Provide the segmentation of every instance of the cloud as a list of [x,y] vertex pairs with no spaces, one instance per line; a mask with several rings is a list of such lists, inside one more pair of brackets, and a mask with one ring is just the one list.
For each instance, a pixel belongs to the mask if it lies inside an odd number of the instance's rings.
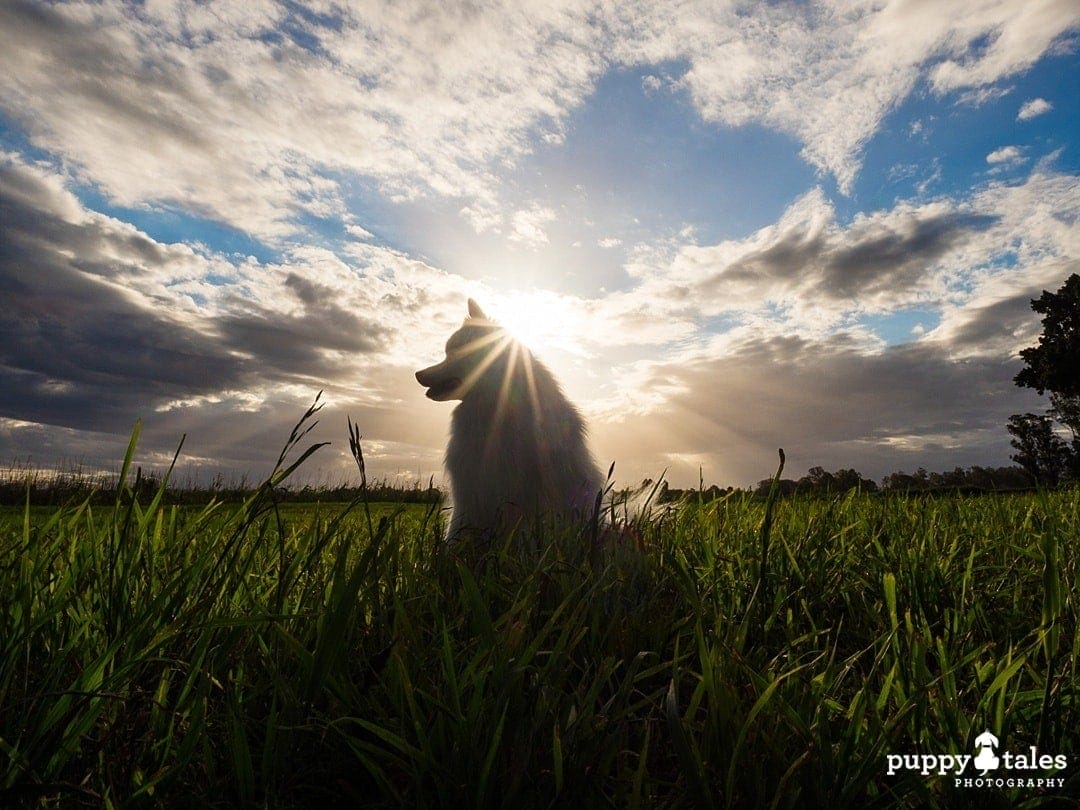
[[930,74],[935,89],[942,92],[968,87],[982,87],[1028,69],[1062,37],[1080,24],[1080,10],[1069,0],[1037,0],[1032,2],[999,3],[992,6],[973,2],[959,2],[946,9],[937,4],[927,7],[923,22],[930,14],[949,19],[946,25],[963,44],[958,53],[936,65]]
[[848,226],[838,225],[833,207],[818,189],[795,202],[775,225],[769,226],[742,240],[731,240],[712,246],[688,246],[679,251],[668,268],[646,284],[654,298],[673,308],[688,308],[704,316],[733,312],[755,312],[775,305],[789,310],[788,315],[801,328],[831,328],[848,312],[884,312],[940,294],[939,276],[943,262],[995,221],[991,215],[961,210],[942,202],[920,205],[902,204],[889,211],[858,215]]
[[663,86],[663,81],[657,75],[649,74],[642,78],[641,84],[642,89],[646,96],[651,96],[656,94]]
[[666,468],[679,481],[697,480],[697,464],[705,464],[705,479],[745,485],[766,477],[775,469],[777,447],[784,447],[793,474],[820,463],[829,468],[854,466],[877,479],[895,470],[923,466],[942,468],[962,464],[986,464],[988,458],[1007,460],[1007,436],[1002,429],[1009,414],[1034,407],[1034,397],[1011,384],[1019,363],[988,359],[954,362],[939,343],[914,343],[867,354],[845,334],[816,341],[795,337],[749,338],[719,354],[711,351],[649,366],[640,385],[645,393],[661,388],[660,400],[646,412],[624,411],[601,423],[596,440],[602,450],[620,443],[620,436],[632,435],[639,450],[625,475],[633,478],[656,477]]
[[1030,306],[1032,299],[1037,298],[1044,289],[1056,290],[1070,274],[1080,272],[1080,258],[1063,257],[1046,259],[1026,267],[1023,273],[1002,273],[987,279],[969,296],[961,302],[947,303],[942,307],[942,318],[938,326],[925,334],[926,340],[944,346],[953,358],[981,357],[1015,358],[1021,349],[1034,344],[1038,339],[1039,323]]
[[821,189],[812,190],[791,204],[777,222],[747,236],[710,245],[684,245],[652,259],[633,272],[642,282],[626,296],[649,299],[651,309],[672,317],[696,320],[724,317],[779,333],[822,336],[863,316],[889,313],[915,306],[932,309],[969,301],[977,289],[997,278],[1043,278],[1042,268],[1080,255],[1080,235],[1076,223],[1080,196],[1073,176],[1037,169],[1022,183],[988,185],[961,199],[942,198],[928,202],[902,201],[889,209],[857,215],[843,224]]
[[345,227],[347,233],[354,238],[359,240],[366,241],[374,239],[374,234],[359,225],[353,224],[348,224]]
[[[589,415],[598,458],[617,461],[620,481],[654,477],[666,467],[676,484],[696,480],[699,462],[711,479],[749,484],[772,471],[776,446],[784,446],[795,471],[813,465],[856,466],[875,477],[904,467],[1007,462],[1007,414],[1039,407],[1012,383],[1018,349],[1032,343],[1039,327],[1028,301],[1079,269],[1080,199],[1073,176],[1036,171],[1020,184],[990,183],[966,199],[905,202],[842,222],[820,189],[799,198],[777,222],[745,238],[704,246],[674,242],[632,247],[629,261],[640,263],[627,290],[592,299],[566,296],[547,302],[562,313],[578,349],[559,375]],[[74,455],[106,470],[119,456],[133,419],[143,416],[146,464],[169,456],[182,432],[190,469],[259,473],[320,387],[329,401],[318,437],[339,440],[310,471],[315,477],[345,475],[341,424],[349,413],[372,443],[371,469],[381,474],[438,472],[448,410],[425,401],[411,371],[438,358],[442,343],[464,315],[463,299],[491,291],[368,241],[348,243],[348,262],[324,249],[296,246],[277,264],[240,261],[154,240],[131,226],[83,207],[53,170],[9,155],[0,172],[0,209],[6,232],[0,247],[0,293],[18,305],[0,315],[0,452],[9,457]],[[889,347],[855,319],[860,312],[889,313],[916,303],[941,315],[914,343]]]
[[1042,98],[1035,98],[1027,101],[1021,106],[1017,116],[1017,121],[1026,121],[1049,112],[1053,109],[1053,104]]
[[394,252],[358,243],[355,267],[322,250],[297,248],[284,264],[237,263],[181,245],[162,244],[127,224],[84,208],[50,169],[8,156],[0,164],[0,219],[5,225],[0,245],[0,296],[13,303],[0,314],[0,452],[9,459],[33,451],[50,459],[79,457],[92,467],[108,469],[117,457],[113,452],[137,418],[144,418],[145,459],[168,456],[182,432],[191,434],[186,452],[209,469],[240,472],[256,470],[272,459],[294,420],[322,388],[335,406],[326,413],[339,428],[346,410],[387,448],[384,461],[409,469],[438,470],[439,418],[418,419],[410,410],[428,404],[410,376],[421,356],[437,349],[465,300],[463,282]]
[[1006,163],[1015,163],[1022,160],[1022,153],[1018,147],[1010,145],[1000,148],[989,153],[986,158],[987,163],[993,164]]
[[51,6],[16,1],[0,8],[0,47],[5,54],[0,103],[38,146],[65,157],[87,182],[97,185],[116,203],[133,206],[152,201],[174,205],[266,238],[280,238],[296,231],[303,217],[342,217],[346,207],[336,176],[348,172],[375,179],[385,196],[402,200],[426,194],[489,202],[495,192],[491,164],[513,161],[526,151],[536,133],[559,133],[563,116],[588,92],[602,62],[587,38],[589,3],[557,3],[523,10],[514,2],[482,14],[468,6],[403,3],[333,7],[324,15],[305,15],[285,4],[259,4],[241,20],[225,8],[174,3],[73,3]]
[[586,103],[599,77],[616,66],[684,65],[677,84],[706,121],[731,126],[758,123],[799,138],[805,159],[850,190],[864,149],[884,119],[926,75],[938,93],[987,88],[1030,67],[1080,22],[1080,10],[1069,0],[889,4],[883,7],[841,11],[826,3],[758,5],[753,14],[721,4],[668,2],[601,4],[585,0],[522,4],[508,0],[491,4],[398,2],[335,4],[311,15],[290,4],[261,2],[244,8],[178,3],[74,2],[52,5],[16,0],[0,7],[0,48],[6,56],[0,79],[0,105],[36,146],[62,158],[79,179],[121,206],[159,204],[223,222],[264,239],[286,240],[312,219],[348,217],[349,178],[366,178],[385,199],[404,201],[431,195],[459,201],[458,210],[478,230],[521,237],[517,224],[504,222],[503,180],[538,144],[559,144],[571,113]]
[[[0,316],[3,398],[0,412],[21,419],[39,419],[45,414],[62,424],[101,429],[118,413],[130,413],[130,403],[206,389],[208,379],[226,387],[237,384],[250,371],[245,364],[169,309],[154,307],[154,301],[133,296],[124,282],[147,274],[143,265],[153,263],[161,277],[182,276],[195,260],[189,248],[158,245],[127,225],[83,211],[56,182],[32,168],[8,162],[0,167],[0,208],[6,236],[0,246],[0,289],[7,300],[17,303]],[[139,389],[133,391],[122,383],[130,379],[139,381]],[[101,407],[85,409],[86,402],[94,401]]]
[[756,123],[791,134],[802,142],[804,159],[836,177],[842,189],[849,190],[859,169],[862,150],[885,118],[926,76],[938,94],[970,89],[992,93],[1001,91],[992,84],[1026,70],[1080,23],[1080,10],[1067,0],[1050,0],[1034,5],[1018,0],[993,4],[959,1],[946,3],[890,3],[879,8],[843,11],[827,3],[758,5],[753,14],[721,5],[621,3],[614,8],[616,37],[611,45],[618,58],[633,65],[669,61],[689,64],[681,80],[704,119],[734,126]]
[[529,248],[534,249],[548,242],[548,237],[544,226],[556,218],[556,212],[549,207],[535,203],[529,208],[516,211],[511,218],[511,231],[508,238],[512,241],[520,243]]

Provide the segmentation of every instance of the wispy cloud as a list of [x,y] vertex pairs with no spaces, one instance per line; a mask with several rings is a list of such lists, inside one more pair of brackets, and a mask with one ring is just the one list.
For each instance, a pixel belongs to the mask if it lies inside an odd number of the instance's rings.
[[558,133],[564,112],[581,102],[601,64],[588,39],[587,4],[559,3],[522,10],[516,3],[483,15],[465,6],[402,3],[334,8],[324,16],[303,15],[284,4],[262,4],[242,21],[221,19],[228,10],[176,4],[73,3],[53,6],[15,2],[0,9],[0,47],[6,55],[0,97],[7,112],[24,124],[34,142],[69,159],[85,179],[125,206],[154,200],[178,205],[263,236],[279,237],[295,231],[300,216],[338,216],[345,210],[341,189],[330,173],[354,172],[377,181],[386,195],[406,199],[423,193],[482,200],[494,194],[489,165],[520,156],[536,133]]
[[862,150],[888,114],[926,74],[937,93],[969,89],[997,91],[989,85],[1026,69],[1080,22],[1080,9],[1065,0],[1038,3],[1008,2],[992,4],[961,1],[928,5],[889,4],[879,9],[845,12],[830,4],[775,5],[757,9],[752,16],[724,6],[682,6],[676,11],[663,3],[618,5],[616,31],[633,32],[616,38],[614,49],[626,62],[686,61],[690,66],[681,80],[705,119],[735,125],[756,122],[793,134],[804,144],[803,155],[810,163],[834,175],[843,189],[850,189],[860,165]]
[[271,239],[294,234],[305,217],[342,217],[348,204],[338,176],[349,172],[371,179],[390,200],[432,195],[462,200],[461,210],[481,231],[500,225],[498,174],[540,144],[560,141],[568,114],[582,105],[602,73],[613,65],[685,64],[679,82],[705,120],[734,126],[758,122],[799,137],[807,160],[851,188],[866,142],[927,70],[937,92],[984,87],[1031,65],[1080,20],[1080,10],[1070,1],[969,3],[842,12],[827,4],[762,6],[752,16],[721,5],[640,2],[598,6],[587,0],[562,0],[543,4],[498,3],[482,11],[467,4],[388,3],[335,5],[317,13],[304,13],[288,4],[262,3],[235,15],[236,6],[72,2],[55,6],[13,1],[0,9],[0,48],[5,54],[0,103],[37,145],[65,158],[83,179],[122,205],[169,203]]

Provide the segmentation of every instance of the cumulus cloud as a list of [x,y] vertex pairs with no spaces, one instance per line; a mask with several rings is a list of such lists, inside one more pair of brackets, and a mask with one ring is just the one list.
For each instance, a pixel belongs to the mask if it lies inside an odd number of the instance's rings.
[[1034,98],[1024,103],[1021,107],[1017,116],[1017,120],[1022,121],[1026,121],[1044,114],[1052,110],[1054,105],[1042,98]]
[[995,150],[989,153],[986,158],[987,163],[993,164],[1010,163],[1015,163],[1022,160],[1022,154],[1019,148],[1012,145],[1008,145]]
[[728,315],[744,322],[752,317],[774,330],[796,329],[801,334],[824,334],[858,317],[926,305],[936,309],[952,302],[969,302],[973,289],[998,277],[1042,278],[1040,268],[1078,255],[1076,212],[1080,199],[1073,176],[1035,171],[1021,184],[990,184],[964,200],[943,198],[926,203],[900,202],[891,209],[859,214],[846,223],[838,222],[834,207],[819,188],[796,200],[775,223],[745,237],[709,245],[686,245],[640,268],[641,285],[628,295],[647,296],[653,309],[669,314],[698,319]]
[[834,208],[817,189],[794,203],[777,222],[746,238],[713,245],[683,247],[666,270],[645,283],[654,298],[673,308],[688,308],[703,315],[757,311],[765,307],[784,307],[801,328],[834,326],[845,313],[886,311],[914,303],[926,296],[940,296],[941,262],[994,222],[992,215],[960,210],[942,201],[919,206],[904,204],[892,210],[860,215],[844,227],[837,223]]

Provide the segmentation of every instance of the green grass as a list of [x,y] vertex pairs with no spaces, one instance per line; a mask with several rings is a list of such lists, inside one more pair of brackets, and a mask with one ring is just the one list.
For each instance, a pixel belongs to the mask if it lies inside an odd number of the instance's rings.
[[[176,805],[518,807],[844,807],[1033,805],[1079,793],[1080,708],[1077,698],[1080,493],[795,499],[775,502],[768,526],[763,502],[744,497],[686,505],[643,529],[642,538],[593,542],[593,526],[549,526],[491,548],[441,548],[438,510],[365,504],[276,507],[269,487],[242,504],[175,508],[120,495],[115,506],[17,510],[0,518],[0,804],[80,806]],[[886,774],[886,753],[968,753],[985,727],[1000,736],[1003,750],[1069,754],[1064,789],[963,789],[946,778]],[[283,453],[274,484],[292,470]]]

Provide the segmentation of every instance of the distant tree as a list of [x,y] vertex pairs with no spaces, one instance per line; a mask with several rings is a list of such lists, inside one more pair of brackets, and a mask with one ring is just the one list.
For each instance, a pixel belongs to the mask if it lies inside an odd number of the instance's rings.
[[[834,472],[828,472],[822,467],[816,466],[809,469],[807,475],[792,483],[797,491],[804,494],[822,494],[841,493],[856,489],[866,492],[875,492],[878,488],[876,482],[865,478],[854,469],[841,469]],[[771,482],[764,481],[758,487],[767,490],[764,485]],[[786,481],[781,481],[781,493],[786,494],[783,487]]]
[[1053,486],[1058,484],[1069,467],[1070,459],[1069,449],[1064,440],[1055,433],[1050,417],[1027,413],[1022,415],[1014,415],[1010,417],[1007,430],[1014,436],[1010,443],[1018,452],[1010,457],[1042,485]]
[[887,491],[904,492],[938,490],[954,490],[959,488],[995,491],[1026,489],[1034,483],[1032,475],[1019,466],[991,468],[975,466],[965,470],[959,467],[948,473],[929,473],[921,467],[916,474],[896,472],[884,477],[881,488]]
[[[784,497],[795,494],[798,488],[798,482],[791,479],[781,479],[777,484],[777,492],[779,496]],[[753,490],[754,497],[765,497],[769,494],[774,480],[770,478],[759,481]]]
[[882,482],[882,488],[886,490],[897,491],[910,491],[925,489],[925,482],[920,480],[914,475],[898,471],[885,476]]
[[849,468],[839,470],[832,474],[835,485],[839,491],[848,491],[854,489],[858,489],[864,492],[876,492],[878,487],[875,481],[863,477],[858,471]]
[[833,475],[820,466],[809,468],[807,475],[800,479],[798,483],[801,489],[814,492],[826,492],[835,489],[835,483]]

